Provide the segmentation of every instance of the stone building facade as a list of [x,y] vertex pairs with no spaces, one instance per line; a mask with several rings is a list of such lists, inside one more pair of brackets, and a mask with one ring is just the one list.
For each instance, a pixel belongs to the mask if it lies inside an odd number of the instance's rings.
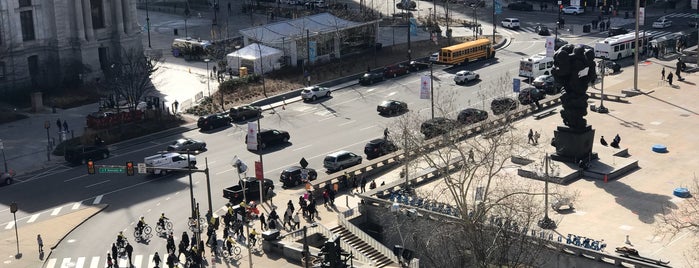
[[64,85],[71,85],[100,78],[113,61],[130,51],[142,52],[141,31],[137,17],[136,0],[0,0],[0,96],[35,91],[44,91]]

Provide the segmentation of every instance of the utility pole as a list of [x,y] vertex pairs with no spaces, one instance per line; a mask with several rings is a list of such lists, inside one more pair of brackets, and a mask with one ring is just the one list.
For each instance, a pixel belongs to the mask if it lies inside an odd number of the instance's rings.
[[146,23],[148,39],[148,47],[151,48],[151,41],[150,28],[150,24],[149,13],[148,4],[149,0],[146,0],[145,6],[146,12],[147,17],[146,18],[147,23]]
[[638,65],[639,43],[639,17],[637,13],[639,11],[640,7],[640,0],[635,0],[635,7],[634,12],[636,12],[635,19],[635,25],[634,54],[634,85],[633,90],[639,90],[638,87]]

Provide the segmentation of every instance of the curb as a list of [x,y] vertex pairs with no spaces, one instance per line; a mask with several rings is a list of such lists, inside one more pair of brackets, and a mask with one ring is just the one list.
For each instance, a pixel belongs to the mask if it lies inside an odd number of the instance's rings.
[[95,216],[96,215],[101,212],[109,206],[108,204],[101,204],[95,206],[101,206],[101,208],[97,211],[76,225],[65,233],[50,249],[51,249],[45,257],[42,266],[43,267],[45,266],[47,261],[49,260],[53,250],[73,231],[79,227],[88,220]]

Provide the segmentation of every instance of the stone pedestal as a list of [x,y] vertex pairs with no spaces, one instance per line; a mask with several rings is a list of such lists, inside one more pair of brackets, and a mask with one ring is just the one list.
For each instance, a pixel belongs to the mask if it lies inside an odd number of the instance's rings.
[[582,159],[582,163],[588,163],[589,161],[597,159],[597,154],[592,152],[595,130],[588,125],[582,129],[573,129],[566,126],[558,126],[554,133],[554,139],[551,144],[556,148],[556,152],[551,155],[551,159],[558,161],[579,164]]
[[37,113],[37,112],[41,112],[43,109],[43,103],[42,92],[35,92],[31,93],[31,102],[32,112]]

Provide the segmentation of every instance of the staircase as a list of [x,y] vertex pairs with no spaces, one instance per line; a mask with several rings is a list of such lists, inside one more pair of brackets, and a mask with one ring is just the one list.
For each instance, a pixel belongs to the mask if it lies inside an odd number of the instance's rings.
[[379,251],[372,247],[367,243],[356,236],[344,227],[340,225],[330,229],[331,232],[340,236],[341,240],[348,244],[358,251],[362,254],[366,256],[374,263],[375,267],[385,267],[392,264],[396,264],[388,257],[383,255]]

